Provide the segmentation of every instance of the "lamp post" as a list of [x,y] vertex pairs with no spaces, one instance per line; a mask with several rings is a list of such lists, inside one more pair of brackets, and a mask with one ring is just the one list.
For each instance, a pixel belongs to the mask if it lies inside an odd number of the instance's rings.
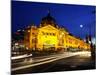
[[[82,23],[80,26],[80,29],[84,28],[83,27]],[[82,34],[83,33],[80,33],[80,38]]]
[[83,28],[83,25],[80,25],[80,28]]

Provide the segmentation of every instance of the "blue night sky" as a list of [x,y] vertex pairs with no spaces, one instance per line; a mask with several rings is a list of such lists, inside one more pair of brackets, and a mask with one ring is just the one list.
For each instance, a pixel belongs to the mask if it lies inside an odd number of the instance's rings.
[[[88,34],[91,33],[93,38],[94,36],[95,38],[96,33],[95,35],[96,29],[96,16],[95,14],[96,6],[92,6],[80,5],[76,5],[64,4],[44,3],[32,2],[16,1],[12,1],[12,15],[11,13],[12,21],[12,32],[15,32],[16,30],[24,28],[28,26],[29,25],[34,24],[38,26],[39,26],[40,23],[42,18],[46,16],[48,14],[48,10],[50,10],[50,12],[51,16],[55,18],[56,22],[59,26],[63,26],[64,27],[71,33],[76,36],[83,38]],[[84,25],[83,26],[81,29],[80,25]]]

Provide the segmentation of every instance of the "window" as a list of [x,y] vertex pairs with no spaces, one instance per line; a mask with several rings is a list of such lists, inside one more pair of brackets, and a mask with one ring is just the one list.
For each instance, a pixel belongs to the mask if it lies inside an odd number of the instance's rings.
[[52,33],[49,34],[52,35]]
[[48,35],[49,35],[49,33],[45,33]]
[[44,34],[46,33],[42,32],[43,35],[46,35]]
[[34,43],[34,39],[32,39],[32,43]]
[[32,43],[36,43],[36,39],[32,39]]
[[55,33],[53,33],[53,36],[55,36]]
[[30,32],[30,30],[27,31]]
[[35,35],[33,32],[32,35]]

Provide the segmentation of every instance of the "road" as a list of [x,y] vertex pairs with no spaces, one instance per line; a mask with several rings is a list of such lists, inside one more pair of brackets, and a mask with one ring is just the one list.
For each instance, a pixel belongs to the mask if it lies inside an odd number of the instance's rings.
[[[34,73],[47,72],[51,72],[62,71],[77,70],[93,69],[95,69],[95,60],[93,60],[90,56],[83,53],[79,54],[79,53],[74,54],[76,53],[63,53],[65,54],[61,54],[46,56],[34,58],[32,57],[25,60],[23,61],[25,62],[13,63],[12,66],[12,74],[17,74],[21,73],[19,74],[30,73]],[[29,59],[31,60],[28,60]]]

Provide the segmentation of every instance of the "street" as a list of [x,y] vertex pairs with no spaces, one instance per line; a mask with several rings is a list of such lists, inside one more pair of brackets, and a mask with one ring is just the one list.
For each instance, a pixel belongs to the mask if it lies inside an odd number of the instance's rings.
[[87,52],[77,52],[75,53],[69,53],[59,54],[47,56],[39,57],[34,58],[32,57],[25,59],[21,62],[17,63],[12,63],[12,74],[20,74],[35,73],[50,72],[62,71],[66,71],[79,70],[91,69],[95,69],[95,60],[90,57],[89,52],[85,53]]

